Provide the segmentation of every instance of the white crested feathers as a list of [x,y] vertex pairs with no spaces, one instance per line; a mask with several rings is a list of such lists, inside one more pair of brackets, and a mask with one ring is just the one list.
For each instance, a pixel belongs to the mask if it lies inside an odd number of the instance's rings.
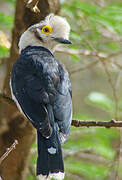
[[[18,46],[19,44],[19,52],[21,52],[21,50],[30,45],[31,46],[42,46],[47,48],[52,52],[56,51],[55,50],[55,48],[59,43],[52,40],[54,38],[63,38],[68,40],[69,39],[70,27],[66,19],[62,17],[52,14],[48,14],[50,15],[46,16],[44,20],[39,23],[34,25],[30,27],[21,35],[20,40]],[[35,31],[32,31],[32,29],[35,29],[37,32],[39,27],[44,26],[44,25],[48,25],[52,27],[52,32],[50,34],[46,35],[43,33],[42,34],[40,29],[40,36],[43,41],[40,41],[35,35]]]
[[53,30],[53,34],[52,32],[53,35],[54,33],[55,37],[61,37],[67,39],[69,39],[70,27],[66,19],[60,16],[59,16],[52,14],[48,14],[50,15],[46,16],[45,21],[43,21],[45,24],[46,22],[46,24],[51,26]]

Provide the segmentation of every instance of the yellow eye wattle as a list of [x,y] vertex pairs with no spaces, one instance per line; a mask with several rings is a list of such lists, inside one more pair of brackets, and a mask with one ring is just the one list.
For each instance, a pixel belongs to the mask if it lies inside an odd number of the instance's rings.
[[47,35],[51,33],[52,31],[52,27],[48,25],[46,25],[42,27],[41,32]]

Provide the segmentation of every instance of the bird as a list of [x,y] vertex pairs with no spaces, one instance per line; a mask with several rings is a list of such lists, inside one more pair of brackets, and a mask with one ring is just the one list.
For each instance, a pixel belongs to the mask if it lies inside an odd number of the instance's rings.
[[54,53],[57,47],[62,44],[73,44],[69,39],[70,30],[70,26],[65,18],[51,13],[46,16],[44,20],[40,21],[40,22],[29,27],[21,36],[18,44],[19,50],[19,56],[13,65],[11,73],[10,82],[10,87],[11,91],[12,99],[16,102],[17,106],[21,112],[32,124],[36,128],[37,132],[37,145],[38,151],[36,174],[41,179],[49,179],[53,178],[59,180],[64,179],[65,174],[64,169],[64,165],[61,145],[65,144],[69,137],[70,133],[70,128],[72,120],[72,89],[70,80],[68,72],[63,64],[54,57]]

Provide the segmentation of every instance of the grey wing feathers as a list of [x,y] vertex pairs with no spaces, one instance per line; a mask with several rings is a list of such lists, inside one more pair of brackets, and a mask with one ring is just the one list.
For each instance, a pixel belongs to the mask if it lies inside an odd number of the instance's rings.
[[54,115],[57,120],[57,125],[58,123],[60,133],[61,143],[64,144],[67,139],[69,135],[70,129],[72,118],[72,95],[71,84],[69,78],[68,72],[65,69],[62,64],[59,64],[60,82],[58,86],[57,94],[53,109],[54,109]]

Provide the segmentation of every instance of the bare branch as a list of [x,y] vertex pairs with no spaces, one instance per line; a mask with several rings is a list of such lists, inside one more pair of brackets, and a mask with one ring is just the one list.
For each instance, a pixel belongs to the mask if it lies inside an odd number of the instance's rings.
[[[110,59],[115,57],[121,54],[122,54],[122,51],[116,52],[117,53],[112,53],[109,55],[105,54],[101,52],[99,52],[92,47],[91,47],[91,45],[89,46],[92,48],[92,51],[88,50],[76,49],[78,50],[73,49],[63,48],[64,47],[59,48],[59,47],[56,48],[56,52],[61,53],[65,53],[71,55],[72,54],[77,55],[92,56],[99,57],[105,59]],[[122,66],[120,65],[121,70],[122,68]],[[117,65],[119,66],[118,63]]]
[[118,75],[116,81],[115,88],[118,89],[120,85],[121,76],[122,74],[121,69],[118,73]]
[[96,127],[94,126],[99,127],[104,127],[108,128],[113,127],[122,127],[122,121],[110,120],[112,121],[92,121],[78,120],[72,120],[72,126],[79,127],[94,127],[92,126]]
[[104,54],[99,52],[99,53],[95,51],[84,50],[80,49],[76,50],[75,49],[61,48],[63,47],[59,48],[57,46],[56,51],[56,52],[69,54],[72,55],[70,54],[79,55],[90,56],[94,56],[106,58],[108,56]]
[[[94,56],[98,58],[102,59],[102,61],[109,59],[115,58],[113,57],[120,55],[118,54],[122,54],[122,51],[115,53],[113,53],[109,55],[103,54],[102,52],[98,52],[93,48],[92,47],[93,51],[85,50],[78,49],[78,50],[63,48],[62,47],[60,48],[57,47],[56,50],[56,52],[61,53],[65,53],[71,55],[73,54],[76,55],[92,56]],[[84,70],[92,67],[98,63],[98,61],[94,61],[94,62],[89,64],[84,67],[80,67],[72,70],[68,73],[73,74],[77,72],[82,71]],[[121,70],[122,70],[122,66],[116,62],[114,61],[113,63]],[[91,48],[91,45],[90,46]]]
[[116,62],[114,60],[114,64],[121,70],[122,70],[122,66]]
[[12,151],[17,147],[15,146],[19,143],[18,142],[16,139],[14,142],[10,147],[11,148],[8,148],[6,152],[0,157],[0,165],[10,153]]

